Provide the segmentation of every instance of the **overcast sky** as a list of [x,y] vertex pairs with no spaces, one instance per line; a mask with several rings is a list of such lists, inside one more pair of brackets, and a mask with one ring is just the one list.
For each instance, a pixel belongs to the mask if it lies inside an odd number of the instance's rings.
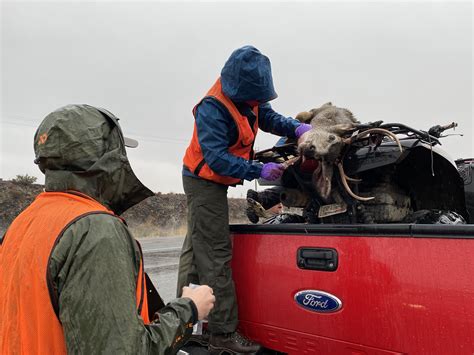
[[[474,156],[473,137],[473,57],[472,2],[285,2],[219,2],[37,2],[3,1],[1,7],[1,62],[0,177],[7,179],[26,173],[37,176],[43,182],[42,175],[33,163],[34,156],[32,142],[35,130],[46,114],[68,103],[85,103],[105,107],[118,116],[125,134],[141,141],[138,149],[129,151],[129,157],[136,174],[154,191],[181,192],[181,160],[192,133],[193,121],[191,110],[214,82],[232,50],[248,43],[256,46],[271,59],[275,87],[280,97],[271,103],[276,111],[289,116],[330,101],[339,106],[348,108],[362,121],[401,122],[420,129],[456,121],[463,136],[443,139],[443,145],[453,158]],[[256,146],[261,149],[271,147],[276,139],[268,134],[260,134]],[[244,194],[244,188],[231,189],[231,197]]]

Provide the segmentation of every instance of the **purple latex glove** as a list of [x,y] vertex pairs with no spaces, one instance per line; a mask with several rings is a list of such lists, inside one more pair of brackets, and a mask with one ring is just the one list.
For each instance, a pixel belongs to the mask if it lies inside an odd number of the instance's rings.
[[296,128],[295,133],[296,137],[299,138],[305,133],[308,131],[312,129],[312,127],[310,124],[302,123]]
[[263,166],[260,176],[266,180],[271,181],[272,181],[276,180],[281,177],[285,169],[283,165],[281,164],[271,162],[269,163],[265,163]]

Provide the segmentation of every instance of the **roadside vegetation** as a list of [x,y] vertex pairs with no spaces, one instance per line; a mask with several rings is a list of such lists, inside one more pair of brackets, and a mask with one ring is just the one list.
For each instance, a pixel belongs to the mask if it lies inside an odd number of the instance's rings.
[[[186,232],[186,215],[187,211],[185,194],[169,193],[164,194],[159,192],[125,212],[123,216],[135,237],[162,236],[184,236]],[[17,175],[14,179],[6,181],[0,179],[0,237],[8,226],[17,215],[32,202],[37,195],[43,191],[43,185],[35,184],[36,178],[25,173],[25,175]],[[229,201],[229,215],[231,223],[247,223],[245,212],[246,203],[244,199],[235,199],[231,198]]]

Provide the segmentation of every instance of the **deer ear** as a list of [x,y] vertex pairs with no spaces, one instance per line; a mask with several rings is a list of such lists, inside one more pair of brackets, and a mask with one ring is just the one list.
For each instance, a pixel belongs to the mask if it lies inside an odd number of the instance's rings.
[[310,111],[314,111],[326,109],[333,106],[331,102],[328,102],[324,104],[318,108],[313,109]]
[[359,121],[354,117],[352,112],[349,110],[344,108],[343,110],[351,121],[354,123],[359,123]]
[[339,136],[343,135],[348,132],[355,128],[355,124],[339,124],[329,127],[329,131]]
[[305,112],[307,111],[298,113],[296,117],[295,118],[299,121],[303,123],[310,123],[311,120],[313,116],[314,115],[310,112]]
[[309,111],[312,113],[313,117],[315,116],[324,110],[330,108],[328,107],[332,107],[332,103],[330,102],[328,102],[322,105],[322,106],[318,108],[314,108]]

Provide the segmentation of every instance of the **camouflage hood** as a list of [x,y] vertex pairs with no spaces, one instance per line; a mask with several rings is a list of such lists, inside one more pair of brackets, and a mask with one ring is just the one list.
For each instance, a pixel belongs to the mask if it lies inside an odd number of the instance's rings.
[[108,111],[87,105],[68,105],[49,114],[39,126],[34,139],[35,161],[45,176],[45,191],[60,191],[73,190],[87,194],[119,214],[148,197],[154,194],[140,182],[132,170],[126,154],[124,138],[116,117]]

